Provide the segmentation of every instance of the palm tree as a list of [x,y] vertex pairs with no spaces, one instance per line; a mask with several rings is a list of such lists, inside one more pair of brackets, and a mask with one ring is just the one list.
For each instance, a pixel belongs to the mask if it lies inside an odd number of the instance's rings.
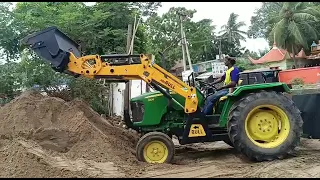
[[272,30],[269,36],[274,36],[274,40],[278,46],[285,49],[289,52],[293,54],[293,58],[296,66],[297,66],[296,62],[295,57],[296,52],[302,47],[305,49],[309,49],[309,45],[307,44],[307,40],[311,38],[312,39],[316,39],[319,34],[314,26],[315,22],[319,21],[320,14],[317,9],[318,7],[311,4],[307,2],[285,2],[282,7],[278,15],[270,20],[270,23],[274,25]]
[[246,37],[246,32],[240,30],[241,27],[245,26],[245,24],[243,21],[239,22],[237,22],[238,16],[240,15],[233,13],[231,13],[228,20],[227,24],[222,26],[221,28],[222,30],[218,33],[224,33],[220,36],[222,36],[222,38],[226,38],[229,43],[235,43],[238,45],[240,45],[240,40],[246,41],[245,35]]

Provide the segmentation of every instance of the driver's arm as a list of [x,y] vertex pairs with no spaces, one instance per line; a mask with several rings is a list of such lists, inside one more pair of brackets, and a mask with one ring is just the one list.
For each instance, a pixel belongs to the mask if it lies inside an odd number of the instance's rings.
[[211,84],[213,85],[224,81],[225,79],[225,74],[213,82]]
[[236,86],[236,82],[235,81],[231,81],[230,83],[226,85],[221,87],[220,89],[222,89],[231,88]]

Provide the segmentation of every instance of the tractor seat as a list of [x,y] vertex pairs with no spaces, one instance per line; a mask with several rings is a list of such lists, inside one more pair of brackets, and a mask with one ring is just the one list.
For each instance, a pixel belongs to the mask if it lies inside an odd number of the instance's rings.
[[[231,93],[228,94],[228,95],[224,96],[219,99],[219,102],[222,101],[226,100],[228,97],[229,94],[233,94]],[[243,80],[240,79],[238,83],[238,86],[240,86]],[[235,89],[236,89],[236,88],[235,87]]]

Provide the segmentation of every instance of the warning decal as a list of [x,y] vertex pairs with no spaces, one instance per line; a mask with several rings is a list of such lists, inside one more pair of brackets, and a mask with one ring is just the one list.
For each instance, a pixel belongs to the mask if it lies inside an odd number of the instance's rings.
[[206,134],[202,125],[200,124],[192,124],[190,128],[189,134],[188,137],[195,137],[206,136]]

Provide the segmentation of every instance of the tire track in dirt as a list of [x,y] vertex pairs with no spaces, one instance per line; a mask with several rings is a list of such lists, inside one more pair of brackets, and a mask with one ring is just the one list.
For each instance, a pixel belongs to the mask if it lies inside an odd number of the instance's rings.
[[190,145],[181,147],[177,147],[176,161],[184,161],[179,165],[156,165],[149,169],[142,177],[157,178],[202,178],[207,177],[211,178],[222,177],[266,178],[275,177],[294,177],[309,178],[320,177],[320,140],[304,139],[303,138],[301,146],[297,148],[296,156],[281,160],[277,160],[268,162],[249,162],[233,149],[221,142]]
[[118,167],[117,169],[112,162],[99,163],[91,160],[82,159],[72,160],[65,158],[67,157],[59,156],[51,156],[50,153],[49,153],[44,150],[34,142],[29,141],[21,139],[17,141],[28,151],[28,152],[33,154],[45,161],[45,163],[46,163],[53,167],[57,168],[64,169],[75,172],[84,171],[90,177],[111,177],[113,178],[118,177],[122,177],[126,176],[122,173],[118,171]]

